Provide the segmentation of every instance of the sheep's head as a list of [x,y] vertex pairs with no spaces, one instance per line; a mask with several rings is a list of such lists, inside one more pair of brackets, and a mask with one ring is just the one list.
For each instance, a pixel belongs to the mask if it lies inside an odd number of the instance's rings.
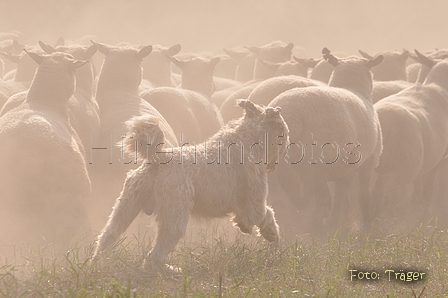
[[48,96],[50,93],[54,100],[58,100],[62,99],[67,100],[73,95],[75,87],[75,70],[89,62],[82,60],[77,60],[70,54],[60,52],[56,52],[49,55],[32,52],[25,49],[24,51],[38,64],[38,67],[33,80],[31,84],[29,94],[33,94],[39,93],[44,96]]
[[362,57],[368,60],[374,60],[380,56],[383,56],[383,61],[380,66],[372,70],[373,74],[373,79],[378,81],[401,80],[407,80],[406,65],[406,61],[410,55],[408,51],[404,50],[403,52],[391,51],[386,51],[378,53],[374,55],[370,55],[362,50],[357,51],[360,53]]
[[202,94],[210,98],[214,91],[214,85],[213,76],[215,67],[220,60],[219,56],[210,59],[200,58],[192,58],[188,60],[183,61],[173,57],[168,58],[178,67],[182,70],[182,88],[194,91]]
[[324,48],[322,52],[325,58],[334,68],[333,72],[330,78],[329,85],[333,87],[343,88],[352,91],[363,98],[371,100],[373,85],[371,69],[383,61],[383,56],[381,55],[375,58],[367,60],[368,59],[353,56],[341,59],[334,57],[328,49]]
[[168,57],[172,57],[180,52],[181,48],[181,44],[177,44],[168,48],[158,45],[153,45],[153,50],[149,56],[143,60],[142,64],[143,70],[143,78],[148,80],[156,86],[171,86],[171,61]]

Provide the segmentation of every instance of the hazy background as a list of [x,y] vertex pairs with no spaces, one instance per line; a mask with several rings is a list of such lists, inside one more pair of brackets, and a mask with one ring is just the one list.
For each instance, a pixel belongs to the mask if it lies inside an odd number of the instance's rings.
[[39,39],[52,44],[60,35],[68,40],[75,40],[86,35],[94,35],[102,42],[112,43],[125,41],[135,44],[158,44],[169,46],[180,43],[184,51],[213,51],[219,53],[223,47],[228,48],[241,45],[260,46],[275,40],[294,43],[298,47],[304,47],[307,57],[321,57],[320,51],[324,46],[334,51],[356,54],[358,49],[363,49],[369,52],[388,50],[416,49],[425,50],[447,47],[448,9],[448,1],[437,0],[423,1],[400,0],[396,1],[384,0],[347,0],[335,1],[313,0],[194,0],[176,1],[130,0],[124,1],[102,0],[0,0],[0,31],[17,30],[25,35],[23,42],[34,45]]

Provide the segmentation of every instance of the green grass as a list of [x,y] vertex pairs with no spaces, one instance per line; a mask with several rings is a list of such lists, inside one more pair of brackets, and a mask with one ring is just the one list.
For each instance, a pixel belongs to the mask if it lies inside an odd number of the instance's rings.
[[[448,297],[448,230],[421,226],[410,232],[391,233],[379,232],[367,235],[356,233],[336,233],[323,240],[304,240],[297,238],[282,239],[278,245],[269,244],[260,238],[235,234],[231,227],[223,228],[212,225],[209,229],[190,230],[166,262],[182,268],[182,273],[149,273],[142,269],[141,264],[146,252],[152,247],[153,235],[129,235],[121,240],[97,265],[90,265],[89,258],[93,251],[93,244],[72,244],[69,249],[55,250],[51,245],[32,248],[16,248],[13,256],[0,259],[0,297],[418,297],[422,291],[422,297]],[[388,269],[401,270],[411,269],[426,272],[424,281],[410,282],[388,281],[384,272]],[[349,269],[375,271],[380,274],[380,281],[350,281]]]

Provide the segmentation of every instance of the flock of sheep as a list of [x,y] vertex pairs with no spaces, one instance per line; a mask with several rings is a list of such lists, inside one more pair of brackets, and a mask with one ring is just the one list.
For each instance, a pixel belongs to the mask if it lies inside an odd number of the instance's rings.
[[190,217],[209,218],[232,217],[232,223],[244,233],[251,234],[255,228],[268,241],[279,240],[279,228],[273,210],[282,207],[282,201],[268,196],[268,186],[281,192],[294,208],[292,214],[311,213],[309,226],[314,230],[344,227],[350,210],[359,203],[361,228],[370,229],[378,219],[403,221],[410,218],[425,221],[434,216],[430,209],[431,204],[443,204],[448,152],[448,61],[443,60],[448,54],[443,50],[421,53],[388,51],[371,55],[360,50],[360,57],[338,57],[324,47],[322,58],[306,59],[295,57],[293,44],[275,41],[260,47],[240,47],[224,50],[224,54],[182,53],[180,44],[169,47],[154,45],[137,46],[126,44],[109,45],[87,38],[70,42],[60,39],[53,46],[40,41],[38,45],[20,45],[13,33],[2,33],[0,43],[0,203],[0,243],[49,241],[60,242],[106,225],[98,237],[94,259],[116,241],[142,211],[148,215],[154,214],[158,231],[155,245],[145,261],[146,266],[160,265],[184,235]]

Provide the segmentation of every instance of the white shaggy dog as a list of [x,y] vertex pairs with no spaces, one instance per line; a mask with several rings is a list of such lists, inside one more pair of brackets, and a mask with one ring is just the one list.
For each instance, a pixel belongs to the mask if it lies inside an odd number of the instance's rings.
[[244,117],[230,122],[203,144],[192,146],[186,143],[176,148],[157,149],[164,141],[164,136],[155,117],[147,115],[132,118],[127,124],[133,137],[126,139],[125,144],[128,153],[132,152],[145,161],[139,168],[128,173],[123,189],[117,200],[107,223],[99,237],[93,259],[117,240],[142,210],[149,215],[155,212],[158,230],[155,246],[145,259],[145,268],[151,267],[149,264],[162,265],[167,254],[174,249],[178,242],[185,234],[190,215],[202,218],[215,218],[233,215],[232,221],[244,233],[251,233],[255,225],[265,239],[272,242],[278,240],[279,232],[272,208],[266,205],[268,190],[267,173],[273,169],[279,158],[284,155],[289,138],[289,130],[278,108],[258,106],[247,100],[237,102],[245,111]]

